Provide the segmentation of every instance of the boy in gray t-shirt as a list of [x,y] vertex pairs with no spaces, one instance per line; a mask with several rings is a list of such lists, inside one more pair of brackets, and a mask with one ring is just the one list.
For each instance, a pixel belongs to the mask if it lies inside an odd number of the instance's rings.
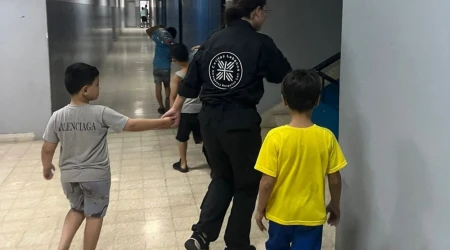
[[76,63],[68,67],[65,73],[65,85],[67,90],[71,95],[71,103],[65,107],[53,113],[45,131],[42,152],[43,175],[46,180],[52,180],[54,167],[52,161],[57,145],[61,143],[60,154],[60,164],[62,188],[71,205],[71,209],[66,216],[61,238],[59,249],[69,249],[72,239],[85,218],[86,222],[84,244],[84,249],[95,249],[97,244],[105,214],[108,207],[111,181],[111,176],[107,142],[108,128],[118,131],[142,131],[161,128],[170,128],[174,123],[173,118],[155,119],[130,119],[107,107],[94,105],[90,105],[89,102],[97,99],[99,95],[99,71],[95,67],[81,63]]
[[[173,168],[183,173],[189,172],[189,168],[187,162],[187,153],[188,141],[191,133],[196,144],[202,143],[202,139],[199,120],[198,122],[198,115],[202,108],[202,104],[199,97],[195,98],[188,98],[186,99],[182,108],[176,138],[179,142],[179,148],[180,160],[173,164]],[[182,68],[171,77],[171,106],[172,106],[177,96],[179,85],[182,84],[182,80],[184,79],[190,64],[189,59],[189,49],[183,44],[174,44],[171,48],[171,53],[172,61],[180,66]]]

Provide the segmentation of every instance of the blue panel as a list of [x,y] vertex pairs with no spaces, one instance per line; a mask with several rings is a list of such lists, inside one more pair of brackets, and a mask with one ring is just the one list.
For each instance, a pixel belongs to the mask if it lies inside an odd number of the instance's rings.
[[[179,12],[180,8],[179,4],[179,0],[166,0],[166,8],[167,8],[166,12],[167,22],[166,20],[167,26],[168,27],[173,27],[177,29],[178,33],[180,32],[180,28],[179,24],[180,24]],[[179,42],[179,36],[180,38],[179,34],[175,40],[177,42]]]
[[318,125],[330,129],[335,135],[338,139],[339,123],[339,86],[334,84],[328,84],[324,89],[321,97],[321,101],[318,107],[314,111],[312,117],[313,122]]
[[323,103],[320,103],[314,110],[313,114],[312,115],[312,121],[316,124],[318,125],[329,129],[335,134],[336,138],[338,138],[339,124],[339,114],[338,110],[334,108]]
[[182,8],[183,14],[183,42],[188,46],[194,46],[203,43],[209,36],[212,32],[220,27],[221,15],[221,10],[222,8],[220,0],[184,0]]
[[329,84],[324,88],[321,99],[322,102],[336,109],[339,109],[339,86],[334,84]]

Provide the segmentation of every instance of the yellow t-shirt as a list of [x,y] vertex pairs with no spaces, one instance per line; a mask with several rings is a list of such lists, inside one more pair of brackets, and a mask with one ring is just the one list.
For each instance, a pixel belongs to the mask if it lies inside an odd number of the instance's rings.
[[330,130],[316,125],[306,128],[296,128],[287,125],[273,129],[267,135],[261,148],[255,169],[267,175],[277,179],[266,209],[266,219],[282,225],[293,225],[314,226],[323,225],[326,221],[325,186],[325,176],[338,171],[348,164],[334,135]]

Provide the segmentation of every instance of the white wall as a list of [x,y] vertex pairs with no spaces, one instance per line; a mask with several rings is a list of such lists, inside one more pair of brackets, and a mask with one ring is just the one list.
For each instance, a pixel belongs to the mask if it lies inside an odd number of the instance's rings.
[[337,250],[450,250],[450,180],[450,166],[448,157],[450,153],[450,83],[448,77],[450,66],[450,2],[446,0],[417,1],[401,0],[394,1],[386,0],[344,0],[342,44],[340,118],[340,142],[348,158],[349,166],[343,173],[344,182],[342,206],[342,220],[337,235]]
[[34,132],[37,136],[41,136],[51,114],[50,95],[49,61],[48,50],[46,5],[46,1],[13,0],[15,1],[0,1],[0,134],[30,132]]

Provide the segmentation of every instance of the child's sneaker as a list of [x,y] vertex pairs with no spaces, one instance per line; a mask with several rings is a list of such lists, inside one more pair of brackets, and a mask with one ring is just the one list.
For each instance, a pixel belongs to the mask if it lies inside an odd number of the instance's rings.
[[206,239],[205,237],[200,234],[196,233],[194,233],[191,237],[190,239],[185,242],[185,246],[186,250],[209,250],[209,243]]
[[[256,247],[255,247],[251,245],[250,245],[248,249],[246,250],[256,250]],[[225,250],[231,250],[233,249],[225,248]]]

